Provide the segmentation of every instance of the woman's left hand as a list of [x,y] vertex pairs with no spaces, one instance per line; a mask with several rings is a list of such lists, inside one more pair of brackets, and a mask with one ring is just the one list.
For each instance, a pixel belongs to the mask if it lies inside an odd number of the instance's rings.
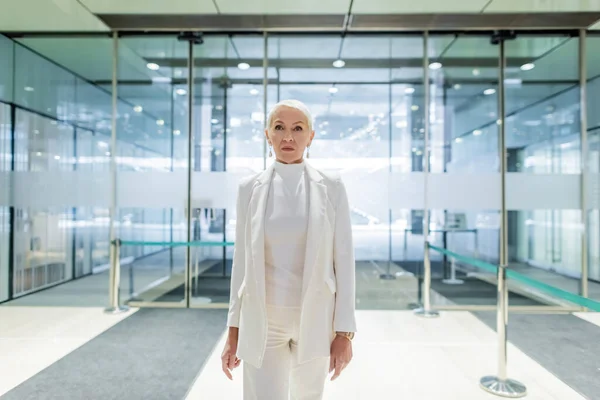
[[329,373],[335,369],[335,373],[333,375],[331,379],[332,381],[336,379],[350,362],[353,356],[352,347],[352,341],[337,334],[331,345],[330,356],[330,366]]

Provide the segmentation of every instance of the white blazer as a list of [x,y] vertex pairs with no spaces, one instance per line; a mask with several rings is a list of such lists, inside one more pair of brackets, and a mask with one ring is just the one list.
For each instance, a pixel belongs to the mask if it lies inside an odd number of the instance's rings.
[[[356,332],[355,307],[355,263],[349,207],[345,186],[339,177],[332,177],[305,164],[306,172],[309,179],[309,216],[303,281],[301,319],[298,346],[299,363],[330,355],[330,345],[337,331]],[[264,226],[267,199],[274,169],[273,165],[257,175],[245,179],[240,183],[237,201],[236,235],[233,262],[229,311],[227,324],[231,327],[239,327],[237,357],[258,368],[262,365],[267,339],[267,325],[265,283]]]

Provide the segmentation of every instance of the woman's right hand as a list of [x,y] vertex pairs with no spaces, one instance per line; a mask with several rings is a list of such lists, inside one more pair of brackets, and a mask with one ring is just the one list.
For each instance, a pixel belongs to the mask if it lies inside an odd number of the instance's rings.
[[230,327],[228,337],[225,344],[222,354],[221,358],[222,362],[222,367],[223,371],[227,377],[231,380],[233,380],[232,371],[240,365],[241,361],[236,355],[237,351],[238,337],[238,333],[239,329],[234,327]]

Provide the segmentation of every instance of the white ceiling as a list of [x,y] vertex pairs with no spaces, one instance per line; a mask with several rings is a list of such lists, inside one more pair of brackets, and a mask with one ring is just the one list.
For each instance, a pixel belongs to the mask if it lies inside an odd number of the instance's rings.
[[[397,13],[404,14],[427,13],[532,12],[555,12],[600,11],[600,0],[491,0],[462,0],[458,1],[438,0],[354,0],[353,13]],[[293,14],[297,13],[312,14],[347,13],[350,4],[350,0],[225,0],[214,0],[221,14]],[[174,1],[122,0],[79,0],[93,12],[99,14],[121,14],[125,13],[148,14],[211,13],[218,12],[212,0],[178,0]]]
[[212,0],[80,0],[90,11],[96,14],[208,14],[217,13],[217,10]]
[[92,31],[96,32],[109,31],[108,27],[82,4],[76,0],[2,0],[0,16],[0,31],[8,32],[21,31],[52,31],[71,32],[75,31],[82,32]]
[[[106,31],[110,29],[93,14],[217,14],[346,14],[351,0],[171,0],[2,0],[2,11],[0,15],[0,31],[6,32],[23,31],[54,31],[69,32]],[[359,14],[378,14],[393,13],[397,14],[432,13],[502,13],[571,12],[600,11],[600,0],[462,0],[458,1],[440,0],[354,0],[352,12]],[[600,30],[600,22],[593,27]]]

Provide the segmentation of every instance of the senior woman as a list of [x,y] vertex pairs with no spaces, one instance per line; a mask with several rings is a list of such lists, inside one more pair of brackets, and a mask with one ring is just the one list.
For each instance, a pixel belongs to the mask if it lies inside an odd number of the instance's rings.
[[308,158],[314,134],[310,112],[304,104],[295,100],[286,100],[275,105],[269,115],[265,134],[270,147],[269,156],[274,152],[276,160],[268,169],[241,182],[238,191],[236,234],[228,321],[229,333],[222,355],[222,368],[228,378],[232,379],[231,371],[244,361],[243,376],[244,400],[321,400],[328,373],[334,371],[332,380],[337,378],[352,358],[352,340],[356,331],[355,310],[355,265],[348,199],[344,185],[339,178],[317,170],[304,161],[305,150]]

